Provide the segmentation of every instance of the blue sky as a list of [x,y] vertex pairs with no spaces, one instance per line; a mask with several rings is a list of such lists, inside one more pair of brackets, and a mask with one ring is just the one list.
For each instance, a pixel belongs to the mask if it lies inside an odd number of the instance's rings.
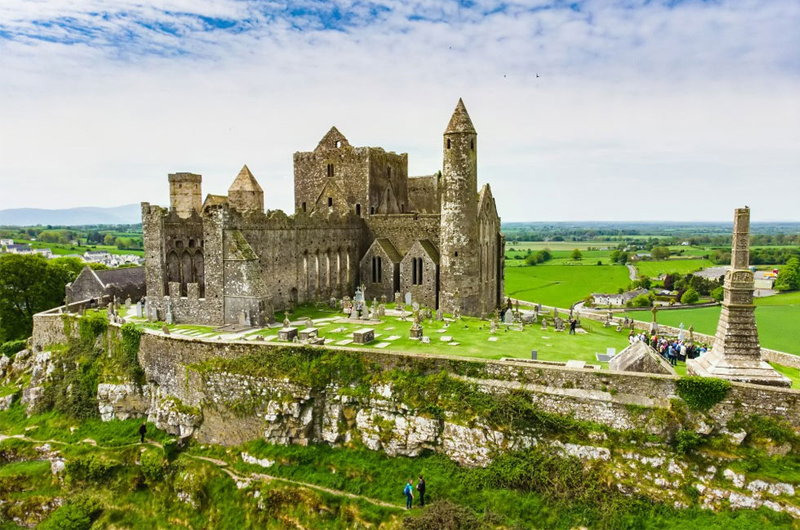
[[440,137],[458,98],[463,97],[480,135],[479,180],[492,184],[503,220],[729,220],[732,208],[747,203],[753,208],[753,220],[800,220],[800,3],[794,0],[521,2],[428,0],[400,1],[98,0],[2,1],[0,11],[0,208],[73,206],[168,201],[166,173],[190,170],[204,175],[204,193],[223,193],[245,162],[265,188],[267,208],[292,208],[292,152],[311,149],[333,124],[355,145],[374,145],[409,154],[410,174],[429,174],[441,168]]

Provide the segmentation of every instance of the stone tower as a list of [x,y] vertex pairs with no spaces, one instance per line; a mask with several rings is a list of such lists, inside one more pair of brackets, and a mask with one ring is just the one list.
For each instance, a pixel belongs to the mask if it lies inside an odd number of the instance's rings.
[[179,217],[184,218],[189,218],[194,210],[200,214],[202,202],[201,186],[202,176],[198,174],[188,173],[176,173],[168,175],[170,190],[170,208],[176,212]]
[[479,286],[474,277],[480,267],[478,241],[477,134],[463,102],[460,98],[443,136],[443,162],[440,231],[440,305],[445,311],[453,311],[457,292],[461,312],[468,314],[477,314],[479,306]]
[[687,361],[687,370],[690,374],[711,377],[715,377],[756,384],[790,387],[791,381],[777,372],[768,364],[762,360],[753,304],[754,276],[749,267],[749,233],[750,211],[748,207],[735,210],[732,246],[732,268],[726,272],[724,286],[724,297],[719,321],[712,349],[701,357]]
[[255,211],[263,212],[264,208],[264,193],[261,187],[247,166],[245,164],[228,190],[228,204],[240,212]]

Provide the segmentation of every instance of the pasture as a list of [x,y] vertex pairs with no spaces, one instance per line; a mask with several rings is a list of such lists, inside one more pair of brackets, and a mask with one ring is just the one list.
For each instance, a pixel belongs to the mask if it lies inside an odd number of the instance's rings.
[[616,292],[621,288],[626,288],[629,283],[628,269],[620,265],[608,266],[538,265],[527,267],[507,267],[505,271],[505,291],[507,295],[522,300],[565,308],[595,292]]
[[637,276],[646,276],[651,278],[655,278],[662,274],[678,273],[683,275],[701,270],[705,268],[715,266],[710,260],[704,259],[670,259],[658,261],[639,261],[634,264],[638,272]]

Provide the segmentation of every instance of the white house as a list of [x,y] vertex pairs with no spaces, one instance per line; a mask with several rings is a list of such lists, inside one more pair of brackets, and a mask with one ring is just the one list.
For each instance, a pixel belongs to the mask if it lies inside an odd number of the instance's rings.
[[623,306],[638,296],[649,293],[647,289],[638,289],[637,290],[621,293],[615,293],[611,294],[607,293],[593,293],[592,295],[593,303],[597,306],[605,306],[609,305],[616,306]]
[[6,245],[6,252],[14,254],[33,254],[33,250],[30,246],[26,245],[16,244]]

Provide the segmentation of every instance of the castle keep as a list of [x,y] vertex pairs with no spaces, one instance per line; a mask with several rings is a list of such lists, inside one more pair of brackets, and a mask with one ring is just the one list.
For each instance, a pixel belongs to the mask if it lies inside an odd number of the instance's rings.
[[391,302],[397,292],[431,308],[477,316],[495,310],[503,296],[504,237],[500,232],[500,219],[488,184],[477,190],[477,133],[463,103],[460,99],[443,136],[443,170],[431,176],[408,177],[408,156],[373,147],[353,147],[334,126],[312,151],[294,153],[295,213],[290,216],[280,210],[264,212],[264,191],[245,165],[224,196],[209,195],[202,201],[201,175],[189,173],[169,174],[170,209],[142,203],[148,313],[154,319],[215,325],[239,323],[244,317],[249,325],[262,325],[273,318],[273,312],[293,305],[352,295],[357,286],[364,286],[367,300],[384,296]]

